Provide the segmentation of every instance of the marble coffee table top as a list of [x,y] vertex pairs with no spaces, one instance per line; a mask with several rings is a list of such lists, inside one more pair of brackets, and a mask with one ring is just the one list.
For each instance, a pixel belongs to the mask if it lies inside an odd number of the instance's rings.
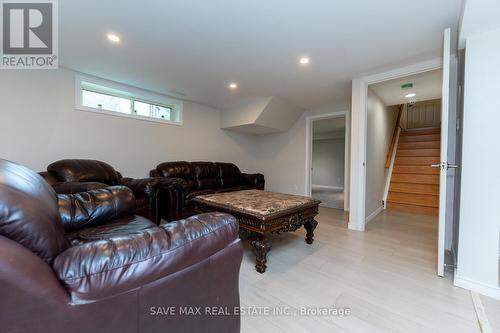
[[298,209],[302,209],[318,205],[320,201],[309,197],[257,190],[245,190],[241,191],[226,192],[197,196],[194,200],[200,203],[207,204],[211,206],[224,208],[258,216],[265,217],[282,213],[286,213]]

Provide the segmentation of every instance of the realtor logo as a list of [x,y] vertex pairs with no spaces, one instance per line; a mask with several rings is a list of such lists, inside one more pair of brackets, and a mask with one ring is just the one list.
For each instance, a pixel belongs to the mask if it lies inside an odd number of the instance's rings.
[[1,46],[1,61],[0,68],[5,69],[50,69],[58,67],[57,14],[57,4],[56,0],[33,0],[29,2],[17,0],[6,0],[1,2],[1,35],[2,39]]

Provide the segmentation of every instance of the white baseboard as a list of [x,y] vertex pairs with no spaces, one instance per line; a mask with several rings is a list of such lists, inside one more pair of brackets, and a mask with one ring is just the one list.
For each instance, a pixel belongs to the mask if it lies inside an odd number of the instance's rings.
[[317,189],[334,190],[343,190],[344,188],[345,187],[337,186],[319,185],[312,184],[312,189]]
[[462,277],[455,273],[454,280],[454,285],[462,288],[476,292],[480,294],[500,300],[500,287],[494,285],[490,285],[464,277]]
[[365,219],[365,224],[367,224],[371,221],[380,213],[384,210],[384,206],[381,206],[378,208]]
[[365,229],[364,225],[360,225],[349,222],[348,225],[348,229],[351,230],[361,231],[365,231]]

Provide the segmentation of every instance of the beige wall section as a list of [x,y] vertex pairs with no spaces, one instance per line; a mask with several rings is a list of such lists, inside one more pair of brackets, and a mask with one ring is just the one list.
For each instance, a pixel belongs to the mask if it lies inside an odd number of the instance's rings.
[[252,172],[258,171],[255,167],[256,140],[253,136],[220,130],[220,111],[191,102],[184,102],[183,126],[179,126],[125,118],[75,110],[75,88],[74,73],[67,70],[56,70],[34,71],[25,71],[3,71],[0,75],[0,157],[12,160],[25,165],[37,171],[44,170],[50,162],[64,158],[90,158],[103,160],[111,164],[125,175],[136,177],[146,176],[151,168],[163,161],[180,160],[198,160],[231,161],[237,163],[243,171]]
[[305,175],[306,153],[306,116],[324,114],[337,111],[345,111],[350,109],[344,105],[330,105],[324,107],[308,111],[303,114],[288,131],[281,133],[261,135],[257,138],[257,165],[266,177],[266,190],[303,195],[305,192]]
[[397,118],[397,108],[390,107],[386,107],[380,98],[369,88],[368,90],[367,113],[367,138],[366,161],[366,190],[365,194],[366,200],[365,213],[365,217],[369,217],[382,207],[382,203],[387,175],[385,165],[387,154],[392,137]]

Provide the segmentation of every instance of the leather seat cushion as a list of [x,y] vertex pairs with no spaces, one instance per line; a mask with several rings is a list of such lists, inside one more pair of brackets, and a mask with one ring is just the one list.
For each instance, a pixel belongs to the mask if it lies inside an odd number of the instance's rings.
[[186,195],[186,200],[190,200],[200,195],[203,195],[216,193],[216,189],[207,189],[205,190],[199,190],[191,192],[190,193]]
[[218,193],[227,192],[231,192],[240,190],[240,188],[238,187],[225,187],[220,189],[216,192]]
[[224,187],[217,190],[216,193],[226,192],[239,191],[243,190],[254,189],[254,187],[250,186],[238,186],[234,187]]
[[154,223],[143,217],[135,215],[131,215],[111,221],[113,222],[103,224],[96,226],[76,230],[67,234],[68,239],[73,246],[99,240],[110,239],[114,237],[120,237],[139,233],[147,229],[157,227]]
[[237,191],[241,191],[244,190],[255,189],[255,186],[245,185],[241,185],[243,186],[239,186],[233,190]]
[[182,270],[208,258],[233,243],[238,241],[238,224],[232,215],[217,213],[211,213],[194,216],[187,219],[168,223],[159,227],[154,226],[131,232],[124,231],[124,235],[118,235],[116,231],[109,230],[105,233],[99,233],[102,239],[85,243],[71,247],[59,255],[54,262],[53,268],[58,278],[70,293],[72,302],[78,304],[91,302],[120,294],[135,289]]

